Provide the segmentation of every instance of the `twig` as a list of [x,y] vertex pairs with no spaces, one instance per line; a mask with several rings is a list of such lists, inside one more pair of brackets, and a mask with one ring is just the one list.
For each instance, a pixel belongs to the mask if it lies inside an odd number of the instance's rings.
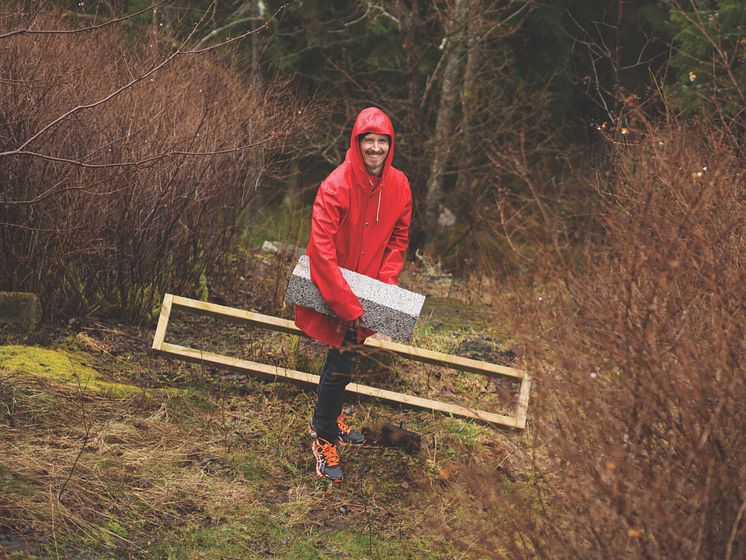
[[213,37],[230,28],[241,24],[259,19],[261,19],[255,16],[249,16],[251,17],[242,18],[234,21],[212,31],[200,40],[195,46],[198,47],[206,42]]
[[[173,156],[211,156],[232,153],[263,145],[278,138],[278,136],[272,136],[262,140],[248,144],[225,149],[207,152],[195,152],[178,150],[174,150],[155,155],[141,160],[124,162],[118,162],[107,164],[89,164],[82,161],[49,155],[41,153],[24,150],[18,152],[12,155],[25,155],[35,157],[46,160],[75,165],[84,168],[96,169],[109,168],[116,168],[138,166],[146,164],[162,159]],[[12,204],[14,201],[0,201],[0,203],[7,204]],[[32,201],[22,201],[18,203],[33,203],[35,199]],[[0,154],[2,156],[7,154]]]
[[113,19],[103,23],[94,25],[87,27],[69,30],[34,30],[30,29],[37,17],[39,12],[46,2],[42,4],[25,29],[17,30],[5,33],[0,35],[0,39],[3,39],[19,35],[67,35],[97,30],[113,24],[128,20],[148,11],[153,10],[168,0],[159,0],[158,2],[131,14],[118,18]]
[[[84,405],[80,405],[83,411],[83,421],[85,428],[84,438],[77,455],[71,467],[68,475],[57,495],[57,500],[60,501],[68,483],[71,479],[78,463],[82,455],[89,440],[90,434],[92,427],[92,421],[89,421],[88,414],[86,413]],[[82,403],[83,391],[81,383],[80,376],[77,376],[79,393]]]
[[738,528],[746,510],[746,501],[742,501],[731,529],[731,531],[727,542],[725,556],[725,560],[729,560],[731,558],[736,537],[738,533]]

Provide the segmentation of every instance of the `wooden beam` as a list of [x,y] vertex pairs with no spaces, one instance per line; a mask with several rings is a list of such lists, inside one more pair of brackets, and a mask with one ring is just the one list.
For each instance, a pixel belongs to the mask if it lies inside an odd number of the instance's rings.
[[[402,357],[423,363],[496,377],[509,377],[517,379],[523,379],[524,371],[483,361],[460,357],[394,342],[369,337],[362,346],[368,348],[391,352]],[[265,328],[272,330],[300,336],[306,336],[292,321],[262,314],[176,296],[173,296],[173,306],[195,314],[203,315],[225,319],[234,322]]]
[[177,296],[173,296],[173,307],[187,311],[194,314],[218,318],[240,324],[246,324],[295,335],[305,335],[292,321],[275,317],[225,306]]
[[174,298],[174,296],[170,294],[165,294],[162,305],[158,323],[152,345],[153,350],[159,350],[163,342],[164,342],[166,333]]
[[[241,372],[260,375],[272,379],[281,379],[314,385],[318,384],[319,376],[277,366],[273,366],[168,343],[163,342],[157,350],[159,354],[174,356],[194,363],[209,364],[214,366],[227,368]],[[515,428],[519,428],[519,422],[517,418],[428,399],[377,388],[356,383],[347,384],[347,392],[376,398],[410,406],[443,412]]]
[[531,384],[531,379],[528,374],[524,374],[519,391],[518,400],[516,411],[517,427],[520,429],[524,429],[526,425],[529,400]]
[[517,379],[523,379],[524,371],[483,361],[471,359],[420,348],[382,339],[369,338],[365,341],[364,346],[394,353],[402,357],[433,365],[446,367],[468,372],[478,373],[493,377],[509,377]]

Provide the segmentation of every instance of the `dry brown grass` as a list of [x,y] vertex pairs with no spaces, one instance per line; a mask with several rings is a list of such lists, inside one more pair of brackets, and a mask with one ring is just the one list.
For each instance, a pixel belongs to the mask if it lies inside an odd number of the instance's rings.
[[[4,405],[14,401],[15,410],[5,416],[13,418],[12,427],[3,430],[0,444],[13,461],[2,464],[2,473],[7,486],[0,503],[6,526],[52,536],[52,543],[57,535],[78,534],[93,536],[108,532],[107,521],[116,521],[118,515],[127,515],[127,501],[144,502],[136,508],[141,515],[144,509],[149,522],[156,522],[169,514],[169,497],[175,490],[166,479],[154,486],[145,473],[156,462],[167,470],[186,454],[181,448],[189,443],[179,436],[176,426],[160,419],[161,409],[148,412],[146,403],[141,418],[114,416],[118,401],[80,392],[74,388],[53,384],[43,379],[21,376],[4,376],[0,381]],[[122,498],[122,489],[128,489],[126,500]]]

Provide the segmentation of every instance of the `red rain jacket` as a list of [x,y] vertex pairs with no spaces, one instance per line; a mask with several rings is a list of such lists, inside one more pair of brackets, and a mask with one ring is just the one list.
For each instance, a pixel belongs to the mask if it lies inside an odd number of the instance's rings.
[[[298,305],[295,309],[295,324],[311,337],[327,344],[341,347],[348,322],[358,318],[364,313],[361,304],[340,272],[340,266],[390,284],[397,284],[408,242],[408,231],[411,219],[412,199],[408,178],[402,172],[391,165],[394,153],[394,129],[389,119],[380,109],[369,107],[360,112],[355,122],[345,160],[320,184],[313,207],[311,233],[306,253],[309,257],[311,278],[336,316],[332,317]],[[368,174],[362,159],[358,139],[360,134],[373,132],[390,136],[390,145],[380,178]],[[374,331],[360,327],[357,331],[357,341],[361,342]]]

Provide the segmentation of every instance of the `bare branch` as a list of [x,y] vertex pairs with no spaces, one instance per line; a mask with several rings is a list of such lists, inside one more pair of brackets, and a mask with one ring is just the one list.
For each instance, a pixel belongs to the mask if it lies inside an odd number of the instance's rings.
[[126,162],[118,162],[106,164],[90,164],[83,161],[49,155],[41,153],[29,151],[20,151],[14,154],[36,157],[44,160],[70,164],[83,168],[92,169],[102,169],[131,167],[143,165],[166,158],[174,156],[209,156],[220,155],[238,152],[265,144],[273,141],[281,137],[278,135],[268,137],[256,142],[226,149],[206,152],[200,152],[177,150],[173,150],[152,156],[141,160]]
[[272,21],[276,18],[278,14],[289,5],[286,3],[279,7],[276,11],[259,26],[234,37],[214,45],[202,48],[181,51],[179,54],[197,54],[217,49],[241,40],[244,38],[259,32],[267,28]]
[[236,20],[225,25],[212,31],[200,40],[195,46],[198,47],[229,28],[237,26],[245,23],[254,21],[260,18],[254,16],[250,16]]
[[26,28],[5,33],[0,35],[0,40],[14,36],[23,35],[66,35],[79,33],[98,30],[108,26],[128,20],[144,13],[155,9],[168,0],[159,0],[158,2],[131,14],[122,17],[109,20],[103,23],[82,28],[67,30],[63,29],[53,30],[34,30],[30,29],[44,4],[40,7]]

